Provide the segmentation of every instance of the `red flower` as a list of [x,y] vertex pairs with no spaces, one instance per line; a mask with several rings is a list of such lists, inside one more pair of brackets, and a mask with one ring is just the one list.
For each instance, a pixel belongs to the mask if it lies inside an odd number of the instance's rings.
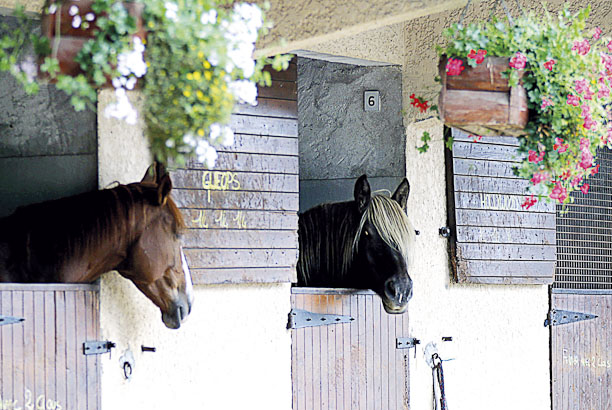
[[580,188],[581,192],[586,195],[588,192],[589,188],[589,184],[587,183],[583,184]]
[[593,163],[593,155],[589,152],[591,151],[583,150],[581,154],[581,161],[579,164],[580,167],[586,170],[587,169],[592,167]]
[[517,52],[511,59],[509,63],[509,66],[516,69],[521,69],[525,67],[526,65],[526,60],[527,62],[526,56],[519,52]]
[[528,158],[529,162],[531,162],[538,163],[542,161],[544,157],[545,152],[542,152],[538,155],[535,151],[531,150],[529,150],[528,154]]
[[591,175],[594,175],[598,173],[599,171],[600,164],[596,164],[598,165],[592,169],[591,170]]
[[607,45],[608,50],[611,52],[612,52],[612,41],[610,41]]
[[572,48],[572,51],[577,51],[579,55],[586,55],[590,50],[590,45],[588,41],[589,40],[584,39],[583,41],[574,41],[574,44]]
[[475,143],[481,140],[482,138],[482,136],[480,135],[474,135],[470,134],[468,137],[473,139],[471,140]]
[[429,102],[425,100],[421,97],[416,97],[414,93],[410,95],[411,100],[412,100],[410,104],[414,106],[420,110],[420,112],[425,112],[429,107]]
[[525,197],[525,200],[521,207],[526,209],[527,210],[531,207],[537,203],[537,199],[535,199],[534,195],[529,196],[531,197]]
[[553,189],[550,195],[551,200],[552,199],[557,199],[561,204],[567,197],[567,192],[566,188],[562,187],[560,183],[556,183],[558,184]]
[[569,170],[567,170],[563,172],[560,177],[563,180],[568,180],[571,176],[571,171]]
[[447,63],[446,68],[446,72],[448,76],[459,75],[464,70],[463,63],[460,59],[450,58]]
[[589,130],[594,127],[597,126],[598,123],[592,119],[592,117],[588,116],[590,117],[585,118],[583,125],[584,128]]
[[562,153],[566,152],[569,147],[569,144],[563,144],[564,140],[560,138],[555,138],[555,144],[553,145],[553,149],[559,151],[557,152]]
[[552,59],[543,64],[545,68],[551,71],[552,71],[553,67],[556,62],[556,60]]
[[576,96],[570,94],[567,98],[567,104],[571,105],[576,106],[576,107],[580,105],[579,98],[580,97]]
[[481,64],[486,56],[487,52],[486,50],[479,49],[477,53],[473,48],[468,55],[468,58],[472,59],[476,59],[475,60],[477,64]]

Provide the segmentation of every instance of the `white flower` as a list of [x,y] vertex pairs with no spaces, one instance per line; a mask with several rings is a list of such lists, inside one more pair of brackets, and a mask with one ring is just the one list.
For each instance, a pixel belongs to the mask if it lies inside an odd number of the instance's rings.
[[166,9],[166,13],[165,14],[166,18],[171,19],[169,20],[177,21],[178,19],[177,13],[178,11],[178,5],[175,3],[167,1],[164,5]]
[[55,4],[51,4],[48,8],[48,14],[55,14],[55,13],[57,10],[57,5]]
[[82,18],[78,15],[77,15],[73,17],[72,23],[72,27],[74,28],[78,28],[80,27],[82,22]]
[[193,134],[189,133],[183,136],[183,142],[187,145],[193,148],[195,148],[197,144],[197,140],[195,138]]
[[133,90],[135,86],[137,81],[136,77],[132,76],[130,78],[126,80],[125,87],[129,90]]
[[94,20],[95,18],[95,14],[91,12],[85,15],[85,19],[90,22]]
[[69,9],[69,14],[70,16],[74,16],[78,14],[79,13],[79,9],[78,6],[74,5],[72,5]]
[[255,64],[252,57],[254,49],[254,44],[257,39],[259,29],[263,24],[263,19],[261,9],[256,5],[244,3],[240,4],[236,4],[230,20],[222,22],[221,27],[225,32],[224,36],[228,43],[228,55],[229,61],[226,65],[225,69],[230,72],[236,67],[243,71],[244,77],[248,78],[253,75]]
[[167,139],[165,143],[166,147],[170,148],[174,148],[175,146],[175,141],[171,139]]
[[123,88],[116,88],[115,93],[116,101],[108,105],[105,109],[104,113],[107,118],[111,118],[110,117],[125,121],[129,124],[134,125],[137,119],[137,111],[133,107],[129,101],[127,97],[126,90]]
[[25,74],[28,81],[33,82],[37,76],[38,68],[33,56],[30,55],[26,57],[24,61],[19,64],[19,69]]
[[195,152],[198,158],[198,161],[204,164],[209,168],[214,168],[218,155],[216,151],[207,141],[203,139],[199,139],[197,143],[197,148],[196,146]]
[[221,144],[224,146],[230,146],[234,144],[234,134],[233,130],[229,127],[225,126],[222,131],[221,136]]
[[144,45],[139,37],[133,37],[133,45],[134,49],[130,51],[125,51],[118,55],[117,60],[117,69],[121,75],[126,77],[132,74],[139,78],[146,74],[147,67],[143,57],[144,49],[145,49]]
[[216,143],[220,143],[224,146],[231,146],[234,142],[234,134],[230,127],[217,123],[213,123],[210,127],[210,140]]
[[252,105],[257,105],[257,87],[255,83],[251,81],[247,80],[236,80],[238,81],[233,81],[228,84],[231,93],[236,97],[239,102],[243,102],[248,103]]
[[215,24],[217,21],[217,13],[215,9],[212,9],[205,13],[202,13],[200,20],[201,24],[206,25],[211,24]]

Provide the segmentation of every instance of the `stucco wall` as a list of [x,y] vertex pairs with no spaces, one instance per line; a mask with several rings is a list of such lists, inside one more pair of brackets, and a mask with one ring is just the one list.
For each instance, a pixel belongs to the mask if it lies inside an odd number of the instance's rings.
[[[118,345],[113,354],[102,356],[102,410],[111,410],[196,408],[203,409],[274,409],[285,410],[291,407],[290,333],[285,329],[290,308],[289,297],[290,293],[289,284],[196,286],[193,309],[186,323],[178,330],[168,330],[162,323],[159,310],[127,280],[115,273],[104,275],[101,284],[101,332],[104,339],[113,341]],[[116,181],[124,183],[140,180],[151,162],[141,124],[131,127],[99,114],[99,183],[102,188]],[[132,380],[124,380],[120,359],[128,349],[133,353],[135,365]],[[99,98],[99,113],[113,96],[109,91],[102,91]],[[141,345],[156,347],[156,353],[141,352]]]

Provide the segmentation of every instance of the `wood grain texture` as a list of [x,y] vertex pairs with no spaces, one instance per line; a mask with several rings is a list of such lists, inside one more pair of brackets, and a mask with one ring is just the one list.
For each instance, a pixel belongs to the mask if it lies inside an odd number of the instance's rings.
[[516,140],[498,136],[487,137],[477,142],[461,131],[454,129],[452,134],[455,138],[452,152],[447,153],[447,164],[451,167],[446,175],[450,197],[449,204],[450,220],[454,224],[451,245],[452,260],[456,279],[461,282],[474,283],[508,284],[551,283],[556,264],[556,205],[543,200],[526,210],[523,206],[530,182],[516,177],[513,171],[518,159]]
[[296,65],[292,63],[286,72],[276,72],[267,67],[273,78],[271,87],[259,87],[258,106],[238,105],[229,124],[236,135],[233,146],[218,148],[219,156],[215,169],[211,170],[194,160],[189,160],[186,166],[171,173],[174,184],[173,197],[183,214],[188,228],[183,241],[194,282],[198,284],[256,282],[281,282],[296,281],[298,211],[299,207],[299,188]]
[[404,409],[408,407],[409,393],[406,389],[409,375],[407,371],[408,351],[396,349],[395,343],[396,337],[408,337],[408,315],[388,315],[382,307],[380,298],[371,291],[354,293],[349,290],[336,289],[332,290],[307,289],[310,293],[303,293],[304,288],[300,288],[291,295],[292,307],[320,313],[329,313],[353,316],[355,320],[349,323],[310,328],[292,329],[292,377],[294,410],[303,409],[335,410],[340,409]]
[[95,410],[100,409],[99,394],[100,387],[97,367],[98,357],[88,360],[83,356],[82,344],[88,340],[99,338],[98,287],[89,285],[87,290],[81,285],[76,285],[74,290],[68,285],[63,285],[61,290],[47,289],[40,285],[12,284],[0,284],[0,314],[25,318],[24,322],[0,327],[0,392],[4,404],[11,402],[11,408],[53,408]]

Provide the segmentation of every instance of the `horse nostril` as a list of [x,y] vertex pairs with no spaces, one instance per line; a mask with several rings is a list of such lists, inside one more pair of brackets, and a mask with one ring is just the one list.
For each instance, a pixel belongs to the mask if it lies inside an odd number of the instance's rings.
[[385,283],[385,293],[389,298],[393,298],[396,296],[397,290],[395,284],[393,280],[387,280]]

